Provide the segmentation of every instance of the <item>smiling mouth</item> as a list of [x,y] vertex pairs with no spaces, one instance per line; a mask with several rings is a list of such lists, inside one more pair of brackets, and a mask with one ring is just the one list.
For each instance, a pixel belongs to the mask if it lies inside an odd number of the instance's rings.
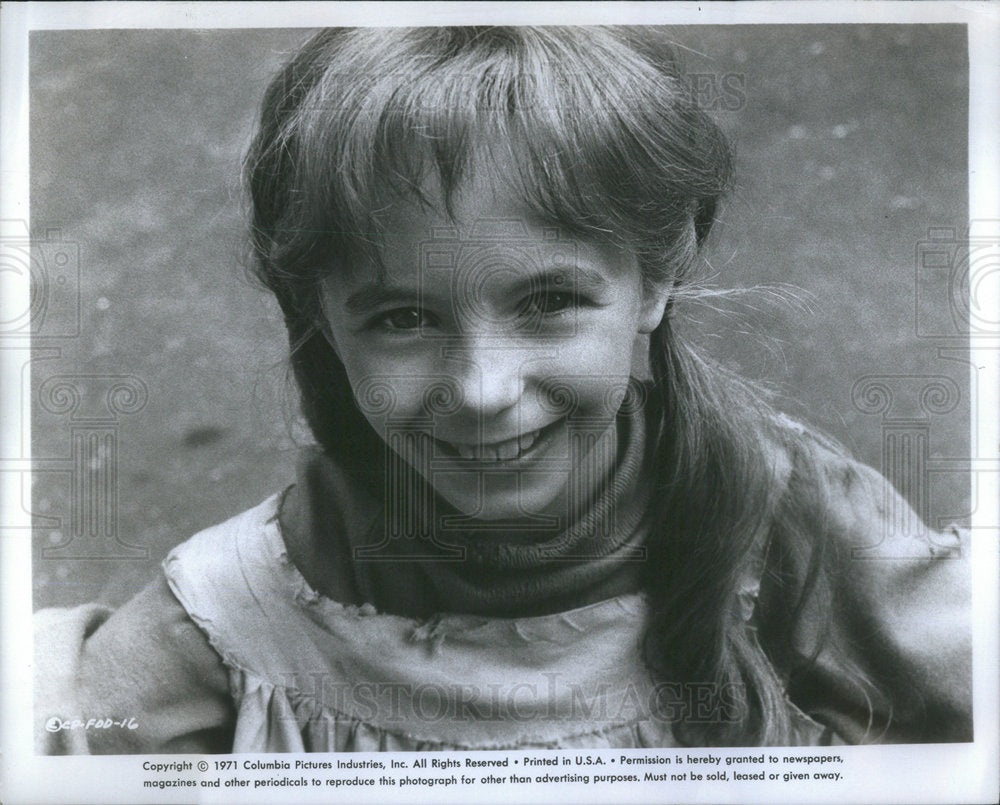
[[446,451],[461,459],[490,463],[506,462],[519,460],[525,456],[537,445],[541,438],[549,433],[557,423],[551,423],[544,427],[501,442],[473,444],[463,444],[436,440]]

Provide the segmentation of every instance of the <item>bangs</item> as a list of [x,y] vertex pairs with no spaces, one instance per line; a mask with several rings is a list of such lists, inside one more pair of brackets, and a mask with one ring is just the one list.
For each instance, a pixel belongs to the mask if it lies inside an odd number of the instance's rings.
[[569,233],[627,244],[654,263],[671,251],[684,236],[727,187],[730,165],[728,146],[715,125],[692,104],[665,41],[647,29],[569,28],[333,29],[318,34],[284,70],[264,101],[276,113],[251,172],[271,178],[265,193],[271,216],[257,216],[256,241],[267,244],[271,262],[300,273],[308,267],[320,274],[361,263],[379,265],[379,211],[403,199],[433,205],[426,187],[436,187],[448,213],[455,192],[472,170],[491,170],[497,181],[510,184],[533,213]]

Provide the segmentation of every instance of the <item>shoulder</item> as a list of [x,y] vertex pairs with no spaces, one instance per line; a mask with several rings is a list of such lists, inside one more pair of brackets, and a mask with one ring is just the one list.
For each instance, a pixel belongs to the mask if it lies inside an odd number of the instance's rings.
[[316,606],[319,596],[289,555],[280,518],[283,501],[289,489],[230,519],[203,531],[176,547],[162,562],[167,585],[191,621],[198,626],[232,674],[274,680],[289,672],[302,652],[304,636],[324,627]]
[[835,444],[801,426],[785,423],[775,430],[775,451],[785,468],[785,480],[772,525],[758,617],[760,637],[790,685],[792,699],[851,742],[965,740],[971,731],[970,569],[967,533],[953,526],[941,533],[929,527],[887,479],[874,469],[856,461]]
[[[133,753],[148,752],[222,751],[231,716],[228,676],[220,658],[172,594],[161,576],[115,612],[92,604],[72,610],[47,610],[36,615],[36,719],[39,750],[49,752]],[[90,719],[109,720],[118,726],[98,730],[54,729],[56,725],[79,720],[86,724]]]
[[[286,594],[292,577],[277,529],[278,494],[255,507],[199,533],[177,546],[164,561],[162,574],[116,611],[96,605],[39,612],[36,616],[36,736],[39,751],[47,753],[110,753],[224,751],[230,746],[235,715],[231,689],[234,658],[240,659],[240,649],[260,642],[259,652],[267,652],[264,622],[280,622],[260,615],[255,600],[284,600],[292,596],[268,595],[280,587]],[[85,731],[81,729],[52,730],[52,724],[106,718],[135,726]]]
[[277,523],[277,516],[281,495],[273,495],[256,506],[194,535],[173,549],[163,561],[164,574],[170,590],[190,617],[214,640],[218,631],[224,629],[228,613],[238,613],[252,603],[254,594],[275,583],[276,574],[272,568],[284,555]]
[[960,549],[961,534],[955,528],[939,533],[929,528],[893,484],[877,470],[856,460],[835,441],[783,415],[778,415],[771,428],[772,458],[780,487],[775,526],[776,536],[807,542],[822,541],[831,552],[846,551],[845,559],[928,559],[953,554]]
[[163,564],[169,578],[171,569],[197,562],[203,570],[220,565],[230,565],[237,552],[243,551],[269,527],[276,522],[282,494],[272,495],[257,505],[222,522],[200,531],[174,548],[167,556]]

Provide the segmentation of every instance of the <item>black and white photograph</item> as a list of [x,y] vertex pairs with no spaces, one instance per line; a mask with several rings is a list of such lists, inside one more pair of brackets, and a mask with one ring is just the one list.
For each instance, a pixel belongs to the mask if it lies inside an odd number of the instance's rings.
[[3,741],[5,802],[553,801],[608,802],[987,802],[997,791],[998,394],[1000,238],[997,205],[997,7],[987,3],[507,4],[94,4],[5,5],[4,125],[3,300]]

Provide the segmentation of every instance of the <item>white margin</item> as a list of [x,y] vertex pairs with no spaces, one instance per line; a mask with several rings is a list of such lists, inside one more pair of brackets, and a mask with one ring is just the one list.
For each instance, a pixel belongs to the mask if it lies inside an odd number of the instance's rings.
[[[89,3],[5,2],[0,10],[0,97],[4,106],[0,121],[0,217],[5,223],[28,221],[27,132],[27,38],[29,30],[91,28],[180,28],[307,27],[351,24],[396,25],[573,23],[582,24],[960,23],[969,23],[970,82],[970,219],[1000,222],[1000,158],[997,135],[1000,130],[1000,5],[988,2],[949,2],[547,3],[287,3],[101,2]],[[997,578],[1000,555],[996,533],[1000,515],[997,493],[998,471],[979,472],[973,548],[975,633],[975,744],[840,749],[844,754],[868,753],[852,760],[853,771],[868,770],[873,787],[866,790],[868,802],[932,801],[995,802],[998,783],[998,723],[1000,643]],[[5,480],[0,491],[0,636],[3,640],[0,671],[0,799],[6,804],[51,801],[133,802],[135,794],[122,778],[139,775],[138,758],[39,758],[23,750],[30,745],[31,678],[30,639],[25,639],[31,608],[29,519],[21,505],[21,489]],[[972,443],[980,445],[982,462],[1000,462],[1000,423],[994,413],[1000,411],[1000,347],[974,345],[973,360],[978,369],[979,412]],[[31,460],[22,436],[30,432],[30,411],[22,406],[19,369],[5,343],[0,343],[0,454]],[[28,305],[27,281],[0,270],[0,322]],[[979,288],[978,305],[1000,311],[1000,271]],[[482,800],[509,802],[512,790],[499,788]],[[440,801],[460,801],[469,795],[443,791],[433,796]],[[521,801],[545,801],[519,787]],[[635,801],[657,801],[648,791],[639,793]],[[157,801],[183,801],[161,793]],[[767,796],[757,788],[747,798]],[[821,796],[809,801],[841,801]],[[224,801],[204,795],[202,801]],[[991,236],[1000,235],[994,222]]]

